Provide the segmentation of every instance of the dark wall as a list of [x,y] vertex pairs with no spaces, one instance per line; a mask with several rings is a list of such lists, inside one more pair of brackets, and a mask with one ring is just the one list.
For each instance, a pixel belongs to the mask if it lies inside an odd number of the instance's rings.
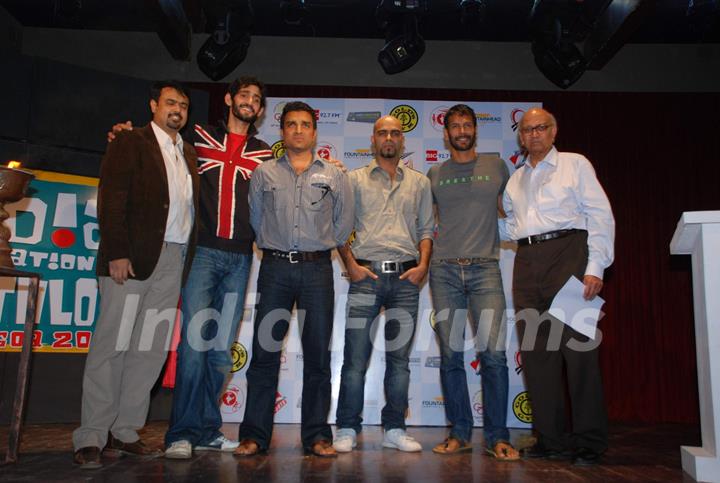
[[[606,274],[606,316],[601,323],[604,338],[600,350],[609,413],[612,420],[656,422],[698,422],[698,411],[691,282],[689,257],[670,257],[668,245],[682,211],[720,209],[720,169],[716,114],[720,109],[720,94],[649,94],[447,90],[425,89],[270,86],[270,95],[293,97],[378,97],[412,99],[511,101],[541,101],[559,120],[558,148],[583,153],[592,161],[612,203],[617,222],[616,262]],[[44,122],[57,122],[57,130],[30,125],[39,121],[32,110],[2,89],[2,106],[14,105],[18,112],[4,110],[0,116],[0,162],[15,148],[30,164],[42,159],[44,169],[72,172],[96,169],[106,129],[116,121],[128,117],[137,122],[148,118],[144,91],[122,90],[139,81],[95,72],[63,78],[58,75],[67,71],[39,68],[37,60],[20,59],[24,80],[14,80],[17,91],[33,99],[53,100],[37,89],[58,89],[65,93],[65,103],[50,109],[35,100],[33,105],[42,110]],[[28,418],[37,421],[78,419],[82,356],[36,354]],[[209,95],[210,120],[225,116],[222,100],[224,86],[217,84],[193,84]],[[81,125],[62,123],[69,113],[86,115],[90,111],[97,117]],[[3,381],[12,378],[11,356],[0,355],[0,372],[5,372]],[[6,400],[13,383],[3,382],[1,414],[6,414]],[[92,162],[78,162],[78,149],[83,149]],[[106,90],[86,83],[114,83],[115,88]],[[58,87],[72,82],[82,82],[83,88]],[[57,85],[36,84],[38,77]],[[33,154],[46,149],[46,158]],[[4,75],[0,83],[12,82]],[[72,147],[63,141],[72,138]],[[82,130],[93,131],[83,137]],[[33,88],[25,91],[28,82]]]
[[[105,149],[107,131],[118,121],[131,120],[138,126],[150,121],[149,92],[151,82],[30,57],[3,53],[0,57],[0,124],[0,163],[6,164],[8,160],[18,160],[30,168],[90,176],[98,176],[101,157]],[[85,355],[35,353],[28,400],[27,422],[62,422],[79,420],[82,371],[84,367]],[[0,424],[7,424],[13,400],[19,354],[0,352]],[[195,122],[206,122],[208,109],[208,93],[191,89],[191,113]],[[163,418],[169,415],[170,395],[160,389],[153,399],[150,418]]]

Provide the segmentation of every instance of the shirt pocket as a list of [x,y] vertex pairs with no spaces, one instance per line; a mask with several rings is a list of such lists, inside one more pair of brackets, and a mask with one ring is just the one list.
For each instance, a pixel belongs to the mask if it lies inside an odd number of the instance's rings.
[[322,212],[329,211],[332,206],[332,188],[329,186],[317,187],[312,185],[307,188],[308,192],[308,196],[304,197],[306,201],[306,208],[311,211],[318,212]]
[[265,209],[271,212],[276,212],[281,211],[285,208],[286,204],[287,191],[285,187],[276,185],[271,185],[263,188],[263,205]]

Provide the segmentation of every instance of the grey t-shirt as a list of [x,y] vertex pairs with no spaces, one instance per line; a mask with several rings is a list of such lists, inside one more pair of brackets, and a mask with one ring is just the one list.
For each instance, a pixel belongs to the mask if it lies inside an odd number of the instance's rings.
[[499,258],[499,243],[497,217],[498,196],[502,194],[510,175],[505,163],[499,156],[480,154],[474,161],[467,163],[458,163],[452,159],[430,168],[427,175],[430,179],[432,192],[438,215],[438,233],[434,243],[433,256],[435,260],[454,258]]

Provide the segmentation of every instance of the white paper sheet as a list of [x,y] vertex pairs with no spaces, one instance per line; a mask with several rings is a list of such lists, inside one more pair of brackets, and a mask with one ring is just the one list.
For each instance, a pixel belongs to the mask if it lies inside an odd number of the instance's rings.
[[601,309],[605,302],[601,297],[597,296],[591,300],[585,300],[583,296],[584,288],[584,284],[576,276],[572,276],[556,295],[549,310],[550,314],[577,331],[595,341],[598,321],[604,314]]

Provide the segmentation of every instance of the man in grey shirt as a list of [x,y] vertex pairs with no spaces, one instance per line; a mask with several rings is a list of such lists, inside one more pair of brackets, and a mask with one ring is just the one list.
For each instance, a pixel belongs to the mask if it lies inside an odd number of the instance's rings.
[[483,409],[483,426],[487,453],[505,461],[520,459],[518,453],[510,444],[506,420],[508,393],[508,373],[505,351],[506,328],[504,315],[506,306],[499,266],[499,240],[497,223],[500,199],[509,176],[505,162],[496,155],[478,155],[475,150],[477,123],[475,113],[466,104],[450,107],[445,116],[444,137],[449,146],[451,158],[442,164],[434,166],[428,171],[439,223],[437,239],[430,270],[430,284],[441,354],[441,383],[444,395],[446,415],[452,427],[448,438],[432,450],[437,453],[450,454],[472,449],[469,443],[473,425],[464,362],[466,322],[469,316],[475,335],[475,347],[480,356]]
[[431,253],[433,228],[432,197],[429,180],[413,169],[401,166],[399,162],[403,149],[404,137],[400,120],[391,116],[385,116],[376,121],[371,139],[376,157],[369,165],[350,172],[355,202],[355,238],[351,246],[347,244],[339,249],[350,278],[343,364],[336,422],[338,429],[334,446],[338,452],[350,452],[356,445],[357,434],[361,431],[365,378],[380,309],[385,307],[385,356],[386,366],[384,382],[386,404],[382,411],[382,422],[385,432],[383,446],[404,451],[421,451],[421,444],[406,434],[405,415],[408,405],[409,357],[418,311],[419,287],[427,272]]
[[297,305],[304,359],[301,423],[301,439],[306,452],[324,457],[337,455],[332,446],[332,433],[327,421],[331,397],[330,344],[334,310],[333,272],[330,260],[332,249],[344,244],[351,232],[353,219],[352,189],[347,175],[338,168],[314,156],[317,124],[314,110],[303,102],[290,102],[284,107],[280,121],[286,154],[278,159],[264,162],[254,171],[250,186],[250,222],[256,233],[256,245],[264,252],[257,283],[260,298],[255,318],[251,362],[247,374],[247,402],[244,419],[239,432],[240,444],[236,451],[237,455],[248,456],[266,451],[271,441],[273,418],[282,344],[288,330],[293,306]]

